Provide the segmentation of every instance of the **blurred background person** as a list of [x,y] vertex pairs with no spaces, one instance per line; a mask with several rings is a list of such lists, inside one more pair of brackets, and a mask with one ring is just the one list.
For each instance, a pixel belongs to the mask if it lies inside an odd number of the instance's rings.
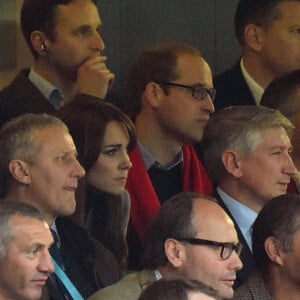
[[215,290],[199,281],[191,280],[181,278],[179,279],[175,279],[169,280],[161,279],[157,281],[150,285],[143,291],[138,300],[193,300],[221,300],[220,294]]
[[75,99],[82,98],[95,98],[99,100],[104,99],[108,90],[114,78],[114,74],[110,72],[105,63],[108,58],[102,55],[105,47],[100,31],[102,23],[95,0],[24,0],[22,6],[20,20],[22,32],[34,59],[34,63],[31,68],[22,70],[10,84],[0,92],[0,125],[6,121],[25,113],[47,113],[52,114],[63,105]]
[[263,94],[264,90],[272,80],[287,73],[300,68],[300,47],[299,34],[300,0],[240,0],[237,5],[234,22],[236,37],[242,49],[242,57],[238,60],[234,66],[214,78],[214,82],[217,92],[215,102],[214,102],[216,110],[233,105],[259,105]]

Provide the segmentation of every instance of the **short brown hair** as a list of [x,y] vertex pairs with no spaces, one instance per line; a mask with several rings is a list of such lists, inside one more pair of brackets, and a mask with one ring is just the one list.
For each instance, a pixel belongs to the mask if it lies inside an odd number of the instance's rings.
[[[146,86],[149,82],[170,81],[176,80],[179,75],[177,72],[177,62],[180,55],[186,54],[203,57],[198,50],[186,45],[171,43],[163,43],[155,46],[140,53],[135,59],[130,69],[127,80],[128,90],[128,106],[129,114],[134,117],[141,111],[141,98]],[[169,89],[165,86],[161,86],[167,95]]]

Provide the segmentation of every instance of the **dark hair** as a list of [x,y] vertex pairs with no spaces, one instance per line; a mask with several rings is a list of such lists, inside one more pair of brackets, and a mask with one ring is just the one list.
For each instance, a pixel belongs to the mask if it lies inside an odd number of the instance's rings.
[[194,202],[199,199],[207,199],[211,200],[212,198],[193,192],[183,192],[176,195],[164,203],[152,221],[146,235],[143,259],[143,266],[147,269],[152,270],[164,265],[168,262],[168,258],[166,256],[164,248],[165,241],[169,238],[192,237],[196,236],[197,232],[192,223]]
[[214,289],[208,286],[201,282],[194,280],[180,278],[178,279],[173,279],[169,280],[165,279],[161,279],[153,283],[146,288],[141,294],[138,300],[188,300],[188,293],[195,292],[202,293],[213,298],[213,299],[220,300],[221,298],[220,294]]
[[[112,121],[117,121],[122,125],[128,134],[129,138],[129,151],[133,150],[136,144],[136,139],[134,126],[131,120],[114,105],[102,101],[91,99],[81,99],[70,102],[58,111],[57,115],[65,122],[69,129],[78,153],[78,160],[87,173],[96,162],[101,151],[103,140],[108,123]],[[99,212],[97,224],[91,223],[88,229],[95,238],[100,239],[103,244],[116,255],[121,265],[125,264],[127,253],[127,245],[122,228],[123,221],[124,207],[122,203],[127,200],[122,196],[100,193],[95,188],[88,186],[84,186],[84,191],[79,189],[77,195],[77,209],[76,214],[72,219],[78,222],[75,217],[78,217],[80,221],[85,218],[88,212],[93,209]],[[103,226],[98,226],[100,222]],[[96,204],[92,200],[95,199]]]
[[109,103],[92,99],[80,99],[69,103],[60,109],[57,114],[68,127],[77,149],[78,155],[78,160],[83,167],[87,171],[95,164],[101,151],[103,140],[107,125],[111,121],[115,121],[119,122],[123,125],[129,136],[129,151],[132,151],[136,144],[136,139],[134,126],[131,120],[115,106]]
[[[199,51],[189,46],[171,43],[162,43],[164,44],[159,44],[151,48],[140,53],[135,59],[130,69],[127,80],[128,90],[128,109],[131,116],[135,117],[140,112],[142,100],[141,99],[146,86],[149,82],[162,81],[172,81],[177,79],[179,75],[177,72],[177,61],[179,56],[185,54],[196,56],[202,56]],[[168,88],[162,85],[163,90],[167,95],[168,91]]]
[[288,252],[293,251],[293,236],[300,228],[300,195],[294,194],[286,194],[274,198],[267,202],[259,214],[253,226],[252,240],[253,254],[258,269],[264,273],[268,272],[268,267],[270,263],[270,260],[265,250],[265,240],[269,237],[275,237],[283,251]]
[[300,110],[300,70],[296,70],[277,78],[270,83],[265,90],[260,104],[267,107],[280,110],[283,115],[284,115],[293,122],[292,119]]
[[[55,40],[55,31],[54,31],[56,24],[56,10],[58,5],[67,5],[75,0],[24,0],[21,11],[21,26],[24,37],[34,57],[38,56],[33,48],[31,42],[31,33],[36,30],[44,32],[50,40]],[[92,0],[94,3],[96,1]]]
[[298,1],[296,0],[240,0],[237,6],[236,10],[234,23],[235,25],[235,30],[236,36],[241,46],[245,45],[244,34],[245,27],[249,24],[254,24],[261,27],[266,27],[270,25],[276,19],[280,18],[281,14],[280,10],[278,9],[278,5],[283,2],[287,2]]

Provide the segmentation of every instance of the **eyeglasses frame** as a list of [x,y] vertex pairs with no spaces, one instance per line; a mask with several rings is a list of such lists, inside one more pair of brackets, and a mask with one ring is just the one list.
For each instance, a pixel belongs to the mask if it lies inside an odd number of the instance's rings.
[[[241,253],[243,248],[243,245],[239,242],[236,244],[229,242],[220,242],[203,239],[195,238],[173,238],[179,241],[186,242],[193,245],[203,245],[212,246],[221,247],[220,257],[224,260],[225,260],[229,259],[233,252],[234,251],[236,252],[239,257]],[[232,250],[228,256],[229,257],[223,257],[224,250],[227,246],[227,249],[229,245]]]
[[200,87],[204,89],[205,89],[206,93],[210,96],[211,100],[214,101],[216,94],[216,89],[214,88],[208,88],[203,84],[198,84],[190,86],[172,82],[160,81],[155,81],[155,83],[160,84],[171,86],[179,87],[191,90],[192,92],[192,96],[198,100],[201,100],[199,101],[205,100],[206,96],[202,98],[200,98],[196,96],[195,95],[196,88]]

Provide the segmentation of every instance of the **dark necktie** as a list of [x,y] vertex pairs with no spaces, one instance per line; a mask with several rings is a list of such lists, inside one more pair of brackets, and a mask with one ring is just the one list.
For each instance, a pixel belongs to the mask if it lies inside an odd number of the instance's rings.
[[50,228],[54,241],[53,245],[50,248],[50,253],[51,255],[55,260],[61,267],[64,271],[63,259],[62,256],[62,252],[61,252],[59,239],[56,231],[51,228],[51,230]]
[[52,105],[57,109],[59,109],[62,105],[63,98],[62,97],[58,89],[54,89],[51,93],[49,99]]

